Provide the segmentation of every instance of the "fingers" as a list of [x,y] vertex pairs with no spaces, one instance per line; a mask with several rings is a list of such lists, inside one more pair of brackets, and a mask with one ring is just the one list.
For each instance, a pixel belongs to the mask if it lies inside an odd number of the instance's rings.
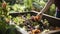
[[42,15],[38,15],[36,16],[32,16],[32,20],[35,21],[40,21],[42,17]]

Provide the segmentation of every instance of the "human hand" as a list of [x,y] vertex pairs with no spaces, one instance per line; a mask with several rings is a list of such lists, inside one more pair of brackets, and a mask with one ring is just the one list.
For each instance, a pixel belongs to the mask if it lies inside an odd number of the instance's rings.
[[36,16],[32,16],[31,19],[34,21],[40,21],[42,17],[42,14]]

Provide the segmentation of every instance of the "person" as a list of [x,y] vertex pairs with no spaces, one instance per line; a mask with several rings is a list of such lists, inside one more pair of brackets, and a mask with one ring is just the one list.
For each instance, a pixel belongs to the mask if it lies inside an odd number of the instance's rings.
[[60,0],[48,0],[47,4],[45,6],[41,11],[42,12],[44,12],[48,10],[50,6],[54,3],[56,7],[56,17],[59,18],[60,18]]
[[33,17],[35,21],[36,20],[38,18],[39,21],[39,17],[41,21],[42,15],[43,13],[48,10],[51,5],[54,4],[55,4],[56,8],[56,17],[59,18],[60,18],[60,0],[48,0],[48,1],[44,7],[37,15],[37,18],[36,18],[36,16]]

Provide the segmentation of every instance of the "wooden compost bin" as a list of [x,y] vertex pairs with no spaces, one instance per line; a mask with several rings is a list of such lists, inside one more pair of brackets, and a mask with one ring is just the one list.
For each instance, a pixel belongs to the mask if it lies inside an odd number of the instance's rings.
[[[60,27],[60,18],[58,18],[45,14],[44,13],[42,19],[47,19],[50,24],[50,25]],[[19,15],[30,14],[35,16],[38,12],[24,12],[22,13],[16,12],[12,13],[9,14],[12,15],[14,17],[15,17]]]

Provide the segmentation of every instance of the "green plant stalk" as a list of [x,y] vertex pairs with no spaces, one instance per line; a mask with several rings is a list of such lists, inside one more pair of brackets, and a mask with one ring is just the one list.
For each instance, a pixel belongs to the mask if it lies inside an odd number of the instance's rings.
[[32,9],[32,5],[33,1],[31,0],[24,0],[24,4],[29,10]]

